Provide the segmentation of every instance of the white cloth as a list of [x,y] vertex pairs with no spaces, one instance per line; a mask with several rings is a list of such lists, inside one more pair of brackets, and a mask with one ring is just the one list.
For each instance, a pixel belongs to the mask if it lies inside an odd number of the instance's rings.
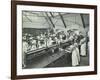
[[75,47],[72,52],[72,66],[76,66],[79,65],[80,59],[79,51],[78,47]]

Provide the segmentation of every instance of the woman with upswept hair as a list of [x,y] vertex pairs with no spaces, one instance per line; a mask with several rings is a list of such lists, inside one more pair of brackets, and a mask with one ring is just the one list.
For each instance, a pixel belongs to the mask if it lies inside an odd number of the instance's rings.
[[72,65],[73,66],[78,66],[80,63],[80,58],[79,49],[77,41],[77,35],[75,35],[74,34],[73,39],[74,37],[73,44],[68,47],[70,48],[66,48],[65,51],[69,53],[71,53]]

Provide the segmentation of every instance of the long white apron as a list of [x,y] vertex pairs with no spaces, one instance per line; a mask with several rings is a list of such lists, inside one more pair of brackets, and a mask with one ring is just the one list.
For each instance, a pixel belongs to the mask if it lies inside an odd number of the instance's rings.
[[86,56],[86,42],[84,42],[81,46],[81,56]]
[[28,47],[28,43],[27,42],[23,42],[23,46],[22,59],[22,63],[24,67],[26,66],[25,61],[25,55],[27,51]]
[[79,50],[76,46],[75,48],[72,52],[72,66],[76,66],[79,65],[80,59]]

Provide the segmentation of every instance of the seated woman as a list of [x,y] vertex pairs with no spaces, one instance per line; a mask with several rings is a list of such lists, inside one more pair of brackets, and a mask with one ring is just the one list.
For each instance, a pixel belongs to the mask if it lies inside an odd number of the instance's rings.
[[34,39],[32,39],[31,44],[32,42],[32,46],[31,50],[36,50],[36,40]]

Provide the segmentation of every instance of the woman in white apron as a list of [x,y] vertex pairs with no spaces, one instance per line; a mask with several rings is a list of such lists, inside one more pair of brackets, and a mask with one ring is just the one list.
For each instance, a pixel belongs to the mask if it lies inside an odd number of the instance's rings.
[[[54,41],[53,41],[51,37],[50,36],[48,43],[48,47],[52,46]],[[54,53],[54,48],[51,48],[52,53]]]
[[22,58],[22,62],[23,68],[26,67],[26,55],[28,48],[28,43],[24,40],[22,45],[23,45]]
[[33,39],[32,42],[32,46],[31,50],[36,50],[36,40]]
[[80,52],[81,51],[80,55],[82,56],[86,56],[86,38],[83,38],[80,42],[81,47],[80,50],[81,48]]
[[80,63],[80,57],[78,45],[75,41],[75,43],[70,46],[70,47],[65,50],[66,52],[71,53],[72,53],[71,57],[72,61],[72,66],[78,66]]
[[77,43],[74,43],[72,51],[72,66],[75,66],[79,65],[80,61],[80,56],[79,52],[78,45]]

